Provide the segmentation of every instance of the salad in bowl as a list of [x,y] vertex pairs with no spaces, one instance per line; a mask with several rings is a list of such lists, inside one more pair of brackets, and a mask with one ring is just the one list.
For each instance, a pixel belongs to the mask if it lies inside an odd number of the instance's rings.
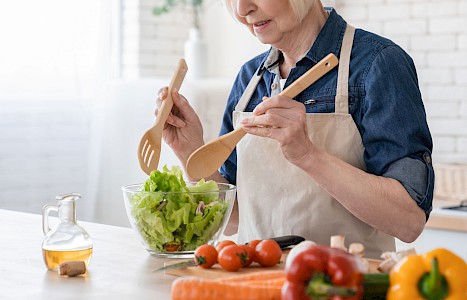
[[175,166],[169,169],[165,165],[161,171],[157,170],[152,172],[145,183],[125,186],[122,188],[125,202],[125,206],[131,226],[138,234],[141,241],[149,253],[157,256],[168,257],[187,257],[192,256],[195,249],[199,246],[206,243],[215,245],[225,228],[231,213],[235,199],[236,189],[234,185],[202,180],[196,183],[186,183],[183,178],[183,173],[180,167]]

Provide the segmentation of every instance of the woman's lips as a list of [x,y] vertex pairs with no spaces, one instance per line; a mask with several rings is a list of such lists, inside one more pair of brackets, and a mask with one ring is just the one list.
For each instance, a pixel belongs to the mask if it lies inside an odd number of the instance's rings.
[[268,21],[264,21],[258,22],[253,24],[254,29],[257,30],[261,30],[265,28],[270,22],[270,20],[266,20]]

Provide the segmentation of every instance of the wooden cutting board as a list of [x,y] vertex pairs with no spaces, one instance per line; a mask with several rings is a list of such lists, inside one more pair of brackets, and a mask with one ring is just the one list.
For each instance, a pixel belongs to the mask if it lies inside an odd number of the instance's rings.
[[[194,276],[207,279],[216,279],[229,277],[242,274],[253,273],[268,270],[283,270],[285,267],[285,263],[288,251],[283,253],[281,260],[279,264],[273,267],[266,268],[261,266],[257,263],[253,263],[249,266],[241,269],[235,272],[230,272],[223,269],[221,267],[219,264],[215,264],[212,268],[206,269],[199,267],[195,266],[186,268],[174,269],[165,271],[165,275],[166,274],[185,277],[186,276]],[[164,265],[169,265],[173,264],[172,262]],[[180,262],[178,261],[173,263]]]
[[241,268],[239,271],[233,272],[226,271],[221,268],[219,264],[214,265],[211,269],[206,269],[199,267],[190,267],[181,269],[177,269],[169,270],[165,272],[166,274],[184,277],[187,276],[194,276],[207,279],[216,279],[225,278],[245,274],[252,273],[269,270],[283,270],[284,268],[285,262],[281,262],[281,263],[273,267],[268,268],[262,267],[258,264],[254,263],[249,266],[245,268]]
[[[192,267],[176,269],[165,271],[165,275],[166,274],[183,277],[188,276],[194,276],[207,279],[214,279],[225,278],[243,274],[259,272],[269,270],[283,270],[285,267],[285,263],[288,252],[285,252],[282,256],[281,262],[277,265],[273,267],[268,268],[262,267],[256,263],[252,263],[249,267],[243,268],[236,272],[232,272],[226,271],[221,268],[219,264],[215,264],[212,268],[208,269],[201,268],[196,266]],[[369,273],[378,273],[377,268],[381,261],[373,259],[368,259],[369,263]],[[177,261],[175,262],[168,263],[164,265],[170,265],[181,261]]]

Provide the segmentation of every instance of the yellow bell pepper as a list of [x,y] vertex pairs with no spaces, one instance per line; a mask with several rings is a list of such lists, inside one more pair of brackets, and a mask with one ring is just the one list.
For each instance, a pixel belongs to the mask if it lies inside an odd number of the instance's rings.
[[467,300],[467,264],[458,256],[446,249],[439,248],[422,255],[410,255],[401,260],[390,272],[390,287],[387,294],[387,300]]

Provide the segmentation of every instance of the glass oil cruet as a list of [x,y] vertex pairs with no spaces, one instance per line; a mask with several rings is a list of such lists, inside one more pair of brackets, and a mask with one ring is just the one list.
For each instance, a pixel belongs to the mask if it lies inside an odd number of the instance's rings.
[[[45,236],[42,245],[42,250],[45,263],[48,269],[53,270],[57,269],[62,262],[69,261],[84,261],[87,268],[91,260],[93,245],[89,234],[81,227],[77,224],[76,215],[75,201],[81,198],[81,194],[71,193],[55,197],[58,201],[58,205],[44,205],[42,212],[42,219],[43,231]],[[52,228],[49,227],[49,215],[51,211],[58,212],[59,222]]]

